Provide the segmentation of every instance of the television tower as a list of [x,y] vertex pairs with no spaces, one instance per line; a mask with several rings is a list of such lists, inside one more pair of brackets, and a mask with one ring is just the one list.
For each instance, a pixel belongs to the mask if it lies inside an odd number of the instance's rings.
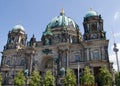
[[114,46],[113,51],[114,51],[116,55],[116,59],[117,63],[118,72],[120,72],[119,65],[118,54],[119,48],[118,50],[117,45],[114,41]]

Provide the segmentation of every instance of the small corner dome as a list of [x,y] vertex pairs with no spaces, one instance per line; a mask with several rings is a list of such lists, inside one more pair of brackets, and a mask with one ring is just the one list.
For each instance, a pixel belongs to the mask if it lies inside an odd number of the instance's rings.
[[19,24],[17,25],[15,25],[12,30],[12,31],[16,31],[21,30],[25,32],[25,30],[23,26]]
[[85,16],[85,18],[93,16],[98,16],[97,12],[95,11],[91,8],[87,13]]
[[71,26],[75,28],[76,28],[76,24],[77,25],[74,20],[69,17],[66,16],[64,12],[64,11],[63,7],[62,10],[59,16],[54,17],[50,22],[48,25],[50,28],[58,27],[63,26]]

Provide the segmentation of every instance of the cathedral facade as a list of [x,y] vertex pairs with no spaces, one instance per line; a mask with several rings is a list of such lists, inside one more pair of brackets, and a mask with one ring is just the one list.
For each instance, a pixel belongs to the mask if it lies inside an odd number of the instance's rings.
[[[103,65],[104,65],[108,68],[111,73],[112,71],[112,64],[109,60],[108,49],[109,40],[106,37],[106,32],[104,31],[103,22],[101,15],[98,15],[97,12],[91,9],[88,12],[85,16],[83,21],[84,33],[85,34],[81,34],[79,27],[74,20],[69,17],[68,18],[65,14],[64,9],[62,9],[59,16],[53,18],[47,26],[41,38],[41,41],[37,41],[34,35],[31,38],[27,43],[27,35],[22,25],[17,25],[13,27],[11,31],[9,31],[8,36],[7,42],[2,53],[1,69],[0,70],[2,74],[3,78],[3,83],[6,84],[14,84],[13,80],[15,75],[17,71],[23,70],[23,71],[27,70],[30,76],[33,70],[38,70],[42,76],[48,70],[52,70],[52,71],[56,77],[59,77],[61,69],[67,70],[65,69],[70,68],[75,72],[76,76],[79,74],[80,76],[83,72],[85,67],[88,66],[90,67],[91,71],[94,75],[96,78],[99,72],[99,68]],[[97,77],[96,80],[97,82]]]

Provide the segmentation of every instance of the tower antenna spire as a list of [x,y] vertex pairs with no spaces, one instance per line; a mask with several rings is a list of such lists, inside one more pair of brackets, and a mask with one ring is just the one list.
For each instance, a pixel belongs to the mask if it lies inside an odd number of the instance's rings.
[[118,57],[118,53],[119,49],[118,50],[117,45],[115,41],[115,39],[114,35],[115,37],[114,32],[112,28],[113,39],[114,41],[114,46],[113,51],[114,51],[116,56],[117,66],[118,72],[120,72],[119,65]]

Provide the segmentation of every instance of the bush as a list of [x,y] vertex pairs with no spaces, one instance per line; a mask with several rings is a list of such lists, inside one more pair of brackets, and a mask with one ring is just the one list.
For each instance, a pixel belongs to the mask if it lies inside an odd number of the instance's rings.
[[81,83],[85,86],[93,86],[94,84],[94,79],[95,81],[94,76],[91,72],[90,74],[90,70],[89,67],[85,67],[84,73],[82,77],[81,78]]

